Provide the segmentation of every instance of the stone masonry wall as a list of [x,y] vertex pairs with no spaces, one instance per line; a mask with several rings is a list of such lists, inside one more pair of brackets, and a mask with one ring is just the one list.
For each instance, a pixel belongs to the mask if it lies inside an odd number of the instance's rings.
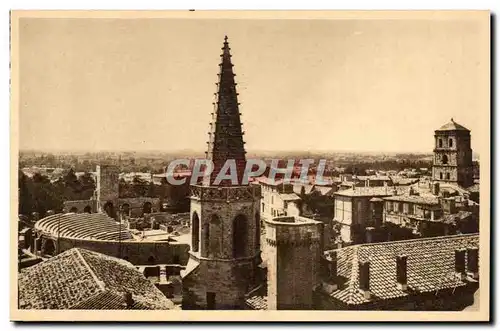
[[189,257],[188,252],[190,247],[185,244],[161,242],[127,242],[90,240],[85,240],[66,238],[55,239],[55,243],[59,242],[61,252],[68,250],[75,247],[83,248],[119,258],[125,259],[135,265],[164,264],[174,264],[177,260],[181,265],[186,265]]
[[277,224],[266,223],[266,241],[269,246],[268,273],[268,309],[310,309],[313,305],[313,288],[319,283],[319,266],[322,249],[323,231],[322,232],[323,223],[318,223],[297,225]]

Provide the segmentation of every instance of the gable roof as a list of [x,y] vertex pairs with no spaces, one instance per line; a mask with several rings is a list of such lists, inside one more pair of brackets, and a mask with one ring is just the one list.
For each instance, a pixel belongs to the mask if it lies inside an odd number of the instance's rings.
[[134,304],[128,309],[152,309],[159,310],[174,309],[174,303],[167,298],[129,262],[99,253],[78,248],[73,248],[35,266],[22,270],[19,275],[19,309],[127,309],[124,297],[125,293],[131,293]]
[[[405,254],[408,258],[407,265],[408,289],[415,292],[432,292],[466,285],[467,283],[455,274],[455,249],[479,248],[479,234],[474,234],[439,237],[370,244],[356,245],[325,252],[328,260],[329,252],[335,251],[337,255],[337,274],[346,281],[337,289],[327,294],[333,299],[339,300],[347,304],[357,305],[380,299],[390,299],[410,295],[406,292],[398,288],[396,277],[396,256]],[[370,279],[369,283],[372,299],[366,299],[359,289],[358,261],[370,261]]]

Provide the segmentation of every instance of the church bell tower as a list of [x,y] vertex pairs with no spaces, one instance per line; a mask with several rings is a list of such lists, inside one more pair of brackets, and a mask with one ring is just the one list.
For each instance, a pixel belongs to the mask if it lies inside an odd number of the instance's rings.
[[432,173],[433,181],[455,184],[465,187],[470,187],[473,183],[473,167],[470,130],[452,120],[435,131],[435,142],[434,157]]
[[[253,288],[260,259],[260,223],[259,206],[261,194],[259,185],[242,184],[242,178],[246,161],[241,120],[229,44],[225,36],[219,67],[217,89],[207,145],[206,159],[212,160],[214,167],[209,181],[191,187],[191,201],[190,210],[192,239],[189,262],[183,274],[183,309],[243,309],[245,295]],[[227,160],[235,160],[238,177],[237,186],[229,180],[224,180],[219,183],[214,181]]]

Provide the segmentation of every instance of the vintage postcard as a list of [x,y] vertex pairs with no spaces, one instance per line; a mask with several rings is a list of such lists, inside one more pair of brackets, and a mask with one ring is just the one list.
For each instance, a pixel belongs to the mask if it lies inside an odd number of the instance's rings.
[[11,320],[24,321],[489,321],[490,187],[490,15],[488,11],[294,11],[12,11],[11,16],[11,203]]

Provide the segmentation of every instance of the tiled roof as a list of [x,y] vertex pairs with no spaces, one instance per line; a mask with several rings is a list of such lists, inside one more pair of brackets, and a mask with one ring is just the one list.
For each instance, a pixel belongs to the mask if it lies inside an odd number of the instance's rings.
[[450,119],[452,120],[448,123],[442,126],[437,130],[435,131],[471,131],[469,130],[463,126],[457,123],[452,119]]
[[472,212],[466,211],[459,211],[459,212],[452,214],[445,215],[442,220],[446,223],[453,223],[458,220],[462,220],[467,218],[472,215]]
[[384,200],[390,201],[394,201],[409,202],[417,204],[435,205],[439,205],[439,201],[438,197],[431,195],[399,195],[395,196],[385,197]]
[[78,239],[111,240],[120,240],[121,233],[121,240],[133,239],[131,233],[127,230],[125,226],[119,224],[105,214],[101,213],[93,213],[95,214],[83,213],[79,214],[75,213],[69,213],[65,214],[55,214],[44,218],[40,220],[35,224],[35,228],[44,232],[50,233],[54,236],[66,237]]
[[419,178],[409,178],[397,176],[392,176],[391,179],[394,185],[409,185],[417,183],[419,180]]
[[[474,234],[439,237],[372,244],[366,244],[351,246],[335,250],[337,254],[337,267],[339,279],[343,279],[338,289],[326,294],[332,298],[353,305],[362,304],[372,300],[389,299],[406,296],[411,292],[433,292],[449,288],[453,288],[466,285],[455,272],[455,250],[479,247],[479,234]],[[358,264],[360,262],[370,261],[370,276],[369,285],[372,295],[371,299],[366,299],[359,289]],[[409,291],[404,291],[398,288],[396,277],[396,259],[397,255],[407,255],[407,274]],[[327,257],[331,251],[324,252]]]
[[284,201],[293,201],[302,199],[296,194],[294,193],[281,193],[283,194],[279,194],[280,198]]
[[440,191],[447,191],[451,193],[453,193],[453,191],[455,191],[459,194],[464,195],[468,194],[468,191],[464,188],[456,184],[448,183],[441,183],[440,186]]
[[475,184],[467,188],[467,191],[475,193],[480,192],[480,186],[479,184]]
[[302,184],[296,183],[298,184],[293,184],[293,191],[297,194],[301,194],[302,188],[303,186],[304,188],[304,193],[306,194],[310,194],[314,188],[314,185],[310,184]]
[[391,187],[385,186],[387,187],[356,187],[343,190],[335,192],[334,195],[345,196],[363,196],[368,197],[373,196],[371,197],[379,196],[377,197],[389,196],[394,195],[395,191],[398,194],[402,194],[408,191],[410,189],[407,187]]
[[334,191],[332,187],[326,186],[316,186],[315,185],[314,190],[318,192],[322,195],[325,196],[329,196],[333,195]]
[[268,305],[267,300],[267,284],[263,284],[258,287],[246,295],[245,303],[251,308],[255,310],[267,310]]
[[256,180],[260,183],[272,186],[276,186],[284,184],[286,182],[282,179],[271,179],[267,177],[258,177]]
[[127,292],[131,294],[135,304],[128,309],[155,309],[162,310],[174,308],[174,304],[169,300],[129,262],[102,254],[78,248],[74,248],[36,265],[19,272],[19,309],[127,309],[124,296]]

